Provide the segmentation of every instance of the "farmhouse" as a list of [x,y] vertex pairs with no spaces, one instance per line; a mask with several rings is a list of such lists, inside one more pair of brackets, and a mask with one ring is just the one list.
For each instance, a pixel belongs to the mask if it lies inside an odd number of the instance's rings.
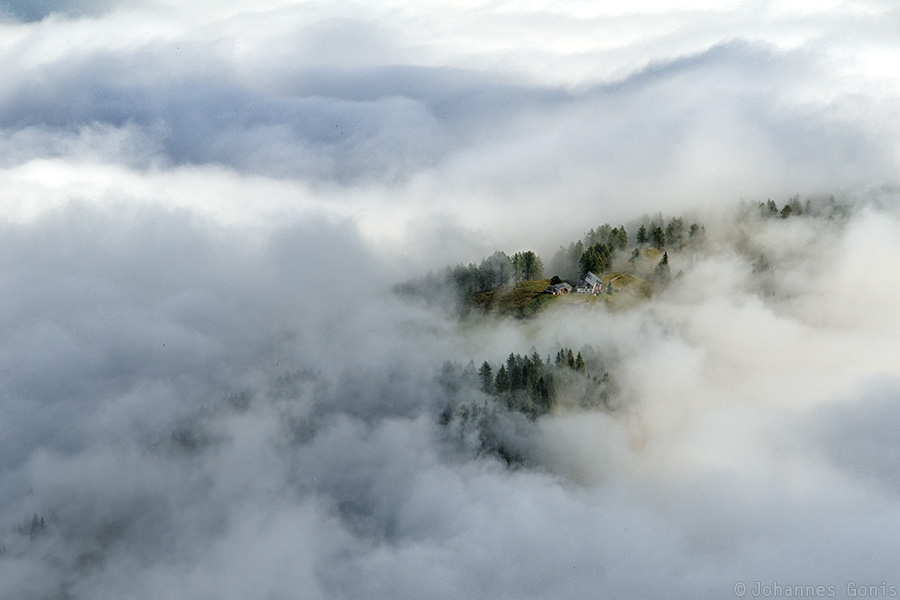
[[602,289],[601,279],[596,275],[589,271],[580,279],[575,288],[575,293],[584,294],[592,294],[597,295],[601,293]]
[[567,294],[571,292],[573,288],[567,283],[564,282],[556,284],[550,286],[544,290],[544,293],[548,293],[554,295],[563,295]]

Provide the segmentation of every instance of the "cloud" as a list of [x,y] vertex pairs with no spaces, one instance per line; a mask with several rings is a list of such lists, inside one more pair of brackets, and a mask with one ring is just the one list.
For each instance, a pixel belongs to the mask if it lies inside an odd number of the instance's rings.
[[[489,38],[478,38],[473,22],[445,6],[434,9],[449,19],[442,28],[415,11],[392,18],[375,9],[362,10],[353,20],[340,11],[272,4],[251,14],[224,8],[179,13],[164,5],[127,7],[96,18],[47,22],[9,37],[9,83],[0,103],[0,124],[7,144],[0,159],[13,170],[52,157],[88,174],[95,165],[121,165],[143,179],[147,169],[211,169],[316,188],[305,199],[339,215],[360,218],[364,232],[401,246],[436,214],[459,227],[483,231],[487,246],[518,247],[530,243],[552,252],[556,235],[545,227],[547,203],[565,200],[569,210],[553,216],[557,227],[573,236],[591,225],[599,205],[606,219],[628,219],[644,211],[712,205],[738,197],[763,199],[896,184],[896,89],[882,76],[862,75],[876,50],[889,51],[890,43],[874,36],[865,51],[853,51],[854,38],[836,26],[838,11],[806,22],[788,13],[758,9],[760,21],[778,25],[764,34],[748,20],[741,29],[722,14],[707,15],[709,26],[657,11],[629,16],[600,13],[579,22],[574,6],[547,12],[549,40],[534,49],[541,59],[557,61],[555,80],[512,61],[485,64],[478,56],[508,57],[506,51],[491,53]],[[620,26],[614,52],[604,46],[591,50],[612,64],[589,78],[579,74],[579,59],[554,45],[564,29],[575,24],[580,45]],[[508,13],[480,22],[507,45],[516,44],[513,23],[525,33],[539,26],[535,14]],[[890,17],[878,11],[875,16],[853,14],[853,24]],[[433,39],[426,43],[411,25],[433,28]],[[689,43],[681,36],[700,28],[704,35]],[[634,33],[638,22],[649,27],[649,39]],[[255,203],[244,214],[244,219],[259,218]],[[291,198],[268,196],[267,200],[289,205]],[[97,185],[110,186],[104,173]]]
[[99,15],[113,8],[117,3],[113,0],[46,0],[26,1],[6,0],[0,4],[0,15],[9,16],[27,22],[39,21],[52,15],[62,15],[68,17],[88,15]]
[[878,378],[868,382],[853,400],[824,405],[811,415],[808,420],[811,436],[828,459],[851,479],[860,479],[867,485],[874,485],[890,497],[897,493],[900,471],[894,440],[896,433],[891,424],[895,422],[893,414],[897,389],[896,378]]
[[[890,503],[896,490],[888,432],[897,338],[876,295],[867,315],[851,321],[822,320],[804,306],[845,305],[857,292],[849,286],[820,287],[841,278],[861,236],[895,251],[894,213],[868,207],[842,223],[803,218],[758,222],[739,234],[708,224],[714,248],[745,236],[737,251],[671,259],[685,274],[663,294],[629,312],[577,311],[548,313],[528,326],[502,321],[472,331],[381,292],[383,268],[350,223],[301,220],[261,236],[240,228],[227,229],[184,211],[118,209],[111,212],[77,205],[29,224],[8,224],[3,235],[7,294],[4,350],[3,553],[3,593],[92,597],[209,594],[239,598],[253,589],[291,598],[299,588],[315,597],[469,597],[483,592],[500,597],[541,597],[607,591],[631,598],[676,591],[718,598],[738,581],[879,582],[889,575],[897,520]],[[446,394],[435,381],[444,358],[502,360],[506,351],[593,343],[609,354],[623,396],[615,413],[570,411],[542,419],[530,433],[531,467],[515,470],[450,443],[436,422]],[[815,559],[787,563],[783,557],[811,545],[819,549]],[[758,252],[767,253],[770,273],[753,269]],[[30,522],[35,512],[46,521],[32,536]],[[848,545],[867,560],[846,560]],[[862,339],[850,356],[841,349]]]

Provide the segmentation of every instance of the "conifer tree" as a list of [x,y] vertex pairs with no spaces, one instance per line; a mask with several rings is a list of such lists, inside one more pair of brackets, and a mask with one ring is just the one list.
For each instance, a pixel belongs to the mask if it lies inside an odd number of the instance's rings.
[[668,282],[670,275],[670,269],[668,255],[666,251],[658,264],[656,268],[655,273],[658,279],[662,282]]
[[551,410],[551,393],[548,385],[544,377],[542,376],[535,382],[534,397],[534,402],[538,409],[538,414],[545,414]]
[[651,236],[652,242],[656,248],[661,249],[665,246],[666,242],[666,236],[664,231],[659,225],[653,228]]
[[645,225],[641,224],[637,232],[636,237],[636,242],[639,244],[644,244],[649,241],[647,229]]
[[683,245],[684,233],[684,223],[682,218],[673,218],[666,227],[665,232],[666,236],[666,244],[677,249]]
[[482,391],[489,394],[493,392],[494,388],[494,380],[491,365],[486,361],[484,361],[479,370],[479,374],[481,379],[481,385]]
[[531,250],[514,254],[511,260],[514,268],[516,281],[526,281],[540,278],[543,273],[543,265],[541,259]]
[[497,394],[502,394],[510,390],[510,384],[507,370],[505,365],[501,365],[497,372],[494,384],[494,389]]
[[581,274],[583,275],[588,272],[592,272],[598,275],[608,270],[610,266],[612,253],[609,247],[603,243],[597,243],[586,250],[582,257],[580,262]]

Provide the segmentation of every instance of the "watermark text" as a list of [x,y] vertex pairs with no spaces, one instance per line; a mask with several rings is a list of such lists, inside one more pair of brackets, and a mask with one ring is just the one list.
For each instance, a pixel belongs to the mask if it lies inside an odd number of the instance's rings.
[[896,598],[900,593],[897,585],[882,581],[875,584],[851,581],[844,585],[826,584],[790,584],[777,581],[736,581],[733,587],[733,593],[737,598],[833,598],[839,595],[854,598]]

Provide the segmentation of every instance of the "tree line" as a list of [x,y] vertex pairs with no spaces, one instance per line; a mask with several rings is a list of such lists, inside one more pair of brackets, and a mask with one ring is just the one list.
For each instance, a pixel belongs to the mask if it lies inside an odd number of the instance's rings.
[[[562,279],[576,280],[590,271],[598,275],[605,273],[612,269],[617,254],[629,248],[629,235],[624,225],[614,227],[607,223],[586,232],[583,238],[572,242],[567,246],[560,246],[550,263],[552,271],[559,274]],[[631,257],[635,257],[641,247],[652,247],[662,250],[678,251],[689,245],[699,245],[705,238],[705,226],[695,222],[688,225],[682,217],[673,217],[667,221],[660,217],[639,223],[634,238],[634,248]],[[669,264],[667,255],[665,264]]]
[[745,216],[755,213],[759,217],[766,219],[787,219],[800,216],[836,220],[845,219],[853,209],[849,203],[838,200],[832,195],[827,198],[821,198],[814,200],[808,197],[804,202],[800,202],[800,196],[795,194],[787,200],[783,206],[779,208],[778,204],[770,198],[765,202],[760,202],[755,205],[745,206]]
[[[540,256],[532,250],[519,251],[511,255],[499,250],[477,263],[462,263],[448,267],[438,274],[431,273],[426,277],[400,284],[394,288],[404,294],[425,296],[449,293],[459,298],[545,277],[546,273],[573,284],[590,271],[599,276],[611,270],[619,253],[627,250],[632,240],[624,225],[615,226],[605,223],[586,232],[582,238],[559,248],[546,269]],[[640,222],[633,237],[634,252],[639,252],[640,247],[654,247],[661,250],[676,251],[702,242],[705,236],[705,227],[698,223],[687,224],[682,217],[674,217],[666,221],[660,216]],[[667,254],[661,269],[667,269],[668,259]]]
[[459,264],[445,269],[442,276],[438,278],[431,276],[431,283],[443,287],[450,286],[459,296],[464,296],[500,288],[523,281],[538,279],[544,276],[544,266],[540,257],[532,249],[509,255],[502,251],[496,251],[491,255],[482,259],[480,263]]

